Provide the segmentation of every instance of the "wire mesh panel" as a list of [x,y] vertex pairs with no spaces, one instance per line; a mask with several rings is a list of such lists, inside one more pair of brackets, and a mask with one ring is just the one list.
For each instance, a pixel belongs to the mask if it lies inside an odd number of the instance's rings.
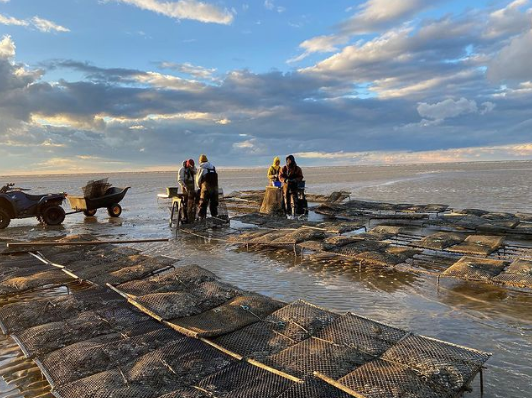
[[483,255],[488,255],[492,253],[503,246],[503,238],[496,236],[470,235],[465,240],[463,243],[449,247],[448,250],[454,252],[466,254]]
[[177,267],[174,271],[160,275],[154,276],[143,280],[133,281],[118,285],[119,290],[132,295],[139,296],[155,293],[160,293],[176,291],[186,291],[205,282],[213,281],[217,280],[216,275],[211,272],[196,265],[189,265],[182,267]]
[[212,396],[198,389],[189,387],[183,387],[170,393],[164,394],[156,398],[212,398]]
[[49,270],[38,272],[29,269],[27,270],[23,270],[12,275],[0,282],[0,295],[3,295],[17,293],[32,289],[49,285],[56,285],[66,283],[73,279],[59,270]]
[[295,342],[298,342],[313,336],[340,316],[340,315],[331,312],[301,300],[299,300],[283,307],[266,318],[265,321],[275,325],[275,331]]
[[451,398],[450,392],[441,389],[437,386],[427,382],[418,374],[404,366],[377,359],[362,366],[337,381],[357,393],[368,398]]
[[137,297],[135,301],[152,311],[164,319],[171,319],[192,316],[219,306],[227,302],[243,292],[229,285],[216,281],[206,282],[197,285],[183,285],[175,286],[183,289],[185,291],[179,291],[149,294]]
[[392,327],[349,313],[340,317],[330,325],[325,328],[320,332],[316,336],[324,340],[337,344],[355,348],[375,356],[379,356],[395,344],[406,335],[405,331]]
[[266,357],[278,352],[298,342],[282,334],[281,331],[284,325],[280,325],[272,322],[258,322],[233,332],[217,337],[213,341],[217,344],[244,357],[252,358],[261,361]]
[[275,398],[350,398],[350,396],[342,391],[318,379],[311,377],[307,377],[303,383],[293,383],[291,387]]
[[54,391],[54,395],[59,398],[151,398],[155,398],[161,393],[151,386],[135,385],[129,383],[124,373],[120,368],[111,370],[96,374],[58,388]]
[[470,280],[488,280],[501,273],[506,265],[506,261],[492,259],[471,257],[462,257],[462,258],[442,273],[443,276],[457,277]]
[[[132,397],[146,398],[157,397],[195,384],[205,377],[218,371],[229,365],[233,360],[197,340],[185,338],[168,344],[141,357],[125,365],[115,369],[93,375],[65,385],[58,388],[57,391],[61,397],[68,398],[95,397],[99,398]],[[125,395],[128,391],[131,395]]]
[[513,262],[505,271],[498,275],[493,278],[494,282],[502,283],[508,285],[517,287],[532,288],[532,260],[518,259]]
[[419,241],[414,242],[414,245],[424,248],[428,249],[437,250],[443,250],[447,248],[458,244],[464,241],[466,235],[461,234],[452,232],[438,232],[428,236],[424,238]]
[[172,320],[172,323],[195,332],[198,336],[207,337],[214,337],[240,329],[248,325],[259,321],[282,306],[280,302],[267,297],[256,295],[251,295],[247,296],[240,296],[223,305],[195,316],[176,319]]
[[26,351],[39,357],[50,352],[70,344],[92,338],[101,335],[126,330],[144,321],[152,320],[150,318],[139,313],[123,307],[113,307],[104,309],[97,311],[86,311],[75,317],[65,321],[49,323],[30,328],[16,336]]
[[468,384],[489,358],[489,354],[473,350],[460,347],[420,336],[410,335],[388,350],[382,357],[382,359],[404,364],[417,371],[427,380],[439,385],[447,391],[453,391],[457,392],[461,390]]
[[63,385],[94,374],[121,366],[132,361],[136,358],[162,346],[172,341],[178,341],[184,337],[170,329],[160,326],[155,330],[150,322],[146,327],[147,332],[140,334],[141,330],[136,328],[128,334],[118,333],[113,333],[70,345],[53,352],[46,356],[42,362],[43,366],[47,371],[55,386]]
[[92,287],[86,290],[59,297],[12,303],[0,308],[0,320],[4,333],[17,333],[31,327],[52,322],[56,322],[68,319],[77,315],[83,311],[100,308],[104,306],[115,305],[124,300],[121,296],[106,289],[98,287]]
[[357,367],[373,359],[373,357],[358,350],[350,347],[337,345],[311,336],[310,338],[291,346],[284,350],[265,359],[263,362],[268,365],[298,377],[302,377],[312,375],[315,370],[331,378],[336,379],[345,375]]
[[115,285],[127,282],[132,280],[141,279],[152,274],[170,267],[168,265],[157,261],[143,261],[141,263],[123,267],[117,270],[110,272],[107,274],[102,274],[92,277],[91,279],[94,283],[101,284],[109,283]]
[[390,244],[382,242],[375,240],[371,240],[367,240],[359,241],[347,244],[343,246],[334,249],[331,251],[338,253],[351,256],[355,256],[361,253],[370,252],[381,252],[385,250]]
[[203,379],[198,385],[201,388],[218,398],[258,398],[271,398],[276,397],[295,383],[294,382],[270,372],[244,362],[239,362],[228,366],[220,371]]

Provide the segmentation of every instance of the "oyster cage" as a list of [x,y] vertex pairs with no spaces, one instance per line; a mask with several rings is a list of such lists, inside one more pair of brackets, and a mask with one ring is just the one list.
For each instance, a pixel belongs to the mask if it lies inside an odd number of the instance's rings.
[[[416,397],[460,397],[491,355],[418,335],[349,313],[341,315],[300,300],[287,304],[225,284],[213,274],[197,266],[178,267],[170,272],[154,276],[144,272],[166,265],[148,258],[124,253],[99,274],[89,275],[90,288],[59,297],[39,298],[8,304],[0,308],[0,323],[5,333],[11,334],[26,356],[35,362],[53,388],[52,393],[59,398],[199,398],[203,397],[220,398],[344,398],[348,396],[377,398]],[[519,275],[528,273],[529,263],[519,263],[509,270]],[[70,270],[85,272],[86,258],[68,265]],[[40,266],[35,271],[47,273],[48,268]],[[97,285],[106,282],[110,290]],[[106,264],[102,257],[98,266]],[[126,275],[117,274],[125,269]]]

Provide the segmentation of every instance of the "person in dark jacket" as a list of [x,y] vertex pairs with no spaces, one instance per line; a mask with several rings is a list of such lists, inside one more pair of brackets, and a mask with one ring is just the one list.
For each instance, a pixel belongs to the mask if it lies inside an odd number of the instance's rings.
[[217,217],[218,213],[218,176],[215,167],[208,161],[207,156],[202,154],[199,159],[200,164],[196,176],[196,181],[197,185],[200,190],[199,209],[198,215],[200,219],[206,219],[207,209],[208,206],[212,217]]
[[186,204],[187,208],[187,212],[186,217],[187,222],[193,222],[195,218],[195,184],[196,170],[195,165],[193,159],[188,160],[183,162],[183,167],[179,171],[178,179],[178,183],[182,190],[183,194],[183,200]]
[[283,184],[283,195],[285,211],[289,216],[295,216],[297,207],[298,193],[298,185],[304,178],[301,168],[297,164],[293,155],[286,156],[286,165],[280,170],[279,179]]

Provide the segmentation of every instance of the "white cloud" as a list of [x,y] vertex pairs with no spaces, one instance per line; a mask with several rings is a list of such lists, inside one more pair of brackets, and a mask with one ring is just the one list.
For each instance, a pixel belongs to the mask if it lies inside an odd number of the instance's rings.
[[48,33],[53,31],[58,32],[69,32],[70,30],[51,21],[36,16],[28,20],[23,20],[12,17],[5,16],[0,13],[0,24],[6,25],[10,25],[27,27],[32,26],[39,30],[39,31]]
[[424,103],[420,103],[417,108],[419,115],[426,118],[437,120],[442,120],[459,116],[464,114],[473,113],[477,113],[478,111],[477,103],[473,100],[468,100],[465,98],[461,98],[456,101],[451,99],[447,99],[438,103],[432,104]]
[[412,16],[421,11],[429,7],[434,5],[436,1],[429,2],[425,0],[403,0],[399,1],[381,0],[369,0],[359,7],[360,11],[342,25],[344,33],[356,34],[373,32],[391,24]]
[[198,91],[203,89],[204,85],[191,81],[174,76],[170,75],[166,75],[154,72],[147,72],[144,74],[139,74],[133,77],[136,81],[140,83],[149,85],[156,88],[190,91]]
[[28,26],[29,24],[26,20],[22,20],[12,17],[10,17],[0,14],[0,24],[6,25],[21,26]]
[[195,0],[180,0],[172,2],[170,1],[163,2],[156,0],[117,0],[123,3],[129,4],[145,10],[152,11],[171,18],[180,19],[187,19],[194,20],[206,23],[231,24],[233,20],[233,14],[226,9],[221,9],[215,6]]
[[383,151],[361,152],[302,152],[293,154],[298,158],[332,161],[339,164],[351,163],[352,164],[401,164],[462,162],[473,161],[514,160],[528,160],[532,155],[532,143],[525,143],[521,144],[475,147],[457,148],[429,151]]
[[0,42],[0,59],[3,58],[10,59],[14,57],[15,55],[15,50],[16,48],[14,43],[9,35],[5,35]]
[[313,53],[322,53],[333,52],[338,50],[337,45],[344,44],[348,41],[348,37],[344,36],[328,35],[319,36],[306,40],[299,45],[300,48],[305,50],[304,53],[289,60],[287,62],[291,63],[300,61],[308,56]]
[[193,76],[199,79],[211,80],[215,80],[217,79],[213,76],[216,71],[216,68],[206,68],[201,66],[197,66],[190,63],[182,63],[162,62],[159,67],[166,69],[170,69],[186,74]]
[[264,7],[269,10],[273,11],[277,11],[278,13],[282,13],[287,9],[284,7],[275,5],[273,0],[265,0],[264,3]]
[[70,30],[69,29],[55,23],[51,21],[34,16],[31,20],[34,26],[39,30],[43,32],[53,32],[51,31],[60,32],[70,32]]

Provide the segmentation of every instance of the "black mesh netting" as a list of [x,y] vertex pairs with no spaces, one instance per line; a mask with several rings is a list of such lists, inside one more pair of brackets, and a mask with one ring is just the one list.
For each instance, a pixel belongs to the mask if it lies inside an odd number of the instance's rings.
[[377,359],[362,366],[340,379],[338,382],[364,397],[373,398],[450,398],[451,394],[447,391],[441,389],[437,386],[427,382],[418,374],[412,370],[404,366]]
[[71,263],[68,268],[76,274],[80,278],[93,281],[94,283],[103,284],[105,283],[118,284],[145,277],[156,271],[169,267],[174,260],[170,260],[164,257],[154,258],[142,255],[133,255],[131,256],[123,256],[115,261],[110,261],[104,257],[91,257],[87,260],[83,260]]
[[171,319],[192,316],[222,305],[242,292],[229,285],[216,281],[206,282],[197,285],[183,285],[175,286],[186,289],[186,291],[179,291],[149,294],[137,297],[135,301],[152,311],[164,319]]
[[200,382],[198,386],[218,398],[254,398],[258,397],[263,398],[271,398],[276,397],[295,383],[294,382],[245,362],[239,362],[231,365],[214,374],[207,377]]
[[236,331],[219,337],[214,340],[219,345],[243,356],[260,360],[312,336],[335,320],[339,315],[302,301],[296,301],[276,311],[267,317],[261,322],[256,323]]
[[4,333],[15,334],[32,327],[52,322],[62,321],[75,316],[84,311],[101,308],[105,306],[114,305],[125,300],[120,296],[106,289],[98,287],[93,287],[86,290],[55,298],[35,299],[37,300],[12,303],[0,308],[0,323]]
[[420,240],[413,243],[415,245],[423,248],[435,250],[443,250],[451,246],[456,245],[464,241],[466,235],[452,232],[438,232],[425,237]]
[[160,326],[149,323],[143,329],[135,328],[128,334],[120,333],[113,333],[70,345],[53,352],[46,356],[42,362],[55,386],[59,386],[98,373],[121,366],[132,361],[136,358],[162,346],[172,341],[179,341],[183,336],[161,325]]
[[231,364],[233,360],[195,339],[185,338],[168,344],[118,368],[93,375],[62,386],[57,389],[58,394],[64,398],[78,398],[82,397],[101,398],[114,398],[118,397],[139,398],[147,398],[156,397],[189,386],[197,384],[201,379],[218,371]]
[[173,391],[173,392],[158,396],[157,398],[212,398],[212,396],[195,388],[189,387],[182,387],[177,390]]
[[513,262],[505,271],[498,275],[493,278],[493,281],[511,286],[517,287],[532,288],[532,260],[518,259]]
[[305,379],[303,383],[293,383],[291,387],[277,397],[278,398],[349,398],[350,396],[342,391],[318,379],[311,377]]
[[502,237],[498,236],[470,235],[462,243],[449,247],[448,250],[454,252],[466,254],[481,255],[488,255],[492,253],[502,247],[504,241]]
[[280,352],[264,359],[264,363],[268,365],[292,375],[299,377],[311,375],[316,371],[325,375],[331,378],[336,379],[345,375],[357,367],[371,360],[373,357],[354,348],[335,344],[317,338],[312,337],[291,346]]
[[56,350],[64,346],[92,338],[101,335],[126,330],[142,322],[148,321],[153,322],[149,317],[140,313],[121,306],[83,312],[77,316],[64,321],[53,322],[37,326],[27,329],[16,336],[21,344],[27,352],[38,357]]
[[501,273],[507,263],[505,261],[485,258],[469,257],[463,257],[441,274],[444,276],[456,277],[471,280],[488,280]]
[[280,302],[264,296],[256,295],[250,295],[246,296],[238,296],[227,303],[213,309],[194,316],[183,318],[173,319],[172,323],[191,331],[198,336],[207,337],[213,337],[228,333],[242,328],[250,324],[258,322],[282,306]]
[[196,265],[187,265],[176,269],[171,272],[155,276],[142,280],[136,280],[118,285],[119,290],[131,295],[139,296],[156,293],[160,293],[178,291],[188,291],[203,283],[218,280],[215,274]]
[[108,178],[97,180],[92,180],[88,181],[86,185],[82,188],[83,196],[86,198],[96,198],[104,196],[106,192],[112,185],[108,182]]
[[399,341],[402,337],[406,335],[405,331],[395,328],[348,313],[338,318],[330,325],[326,327],[316,335],[322,339],[337,344],[356,348],[371,355],[378,356],[382,354]]
[[51,269],[42,263],[38,264],[33,263],[29,263],[28,266],[24,266],[13,268],[9,270],[2,269],[3,275],[0,276],[0,295],[4,295],[18,293],[28,290],[50,285],[57,285],[69,282],[73,279],[58,269]]
[[383,359],[403,364],[415,370],[427,380],[439,385],[446,390],[459,391],[474,377],[484,362],[489,359],[489,355],[485,353],[463,348],[420,336],[410,335],[405,338],[388,350],[382,357]]

